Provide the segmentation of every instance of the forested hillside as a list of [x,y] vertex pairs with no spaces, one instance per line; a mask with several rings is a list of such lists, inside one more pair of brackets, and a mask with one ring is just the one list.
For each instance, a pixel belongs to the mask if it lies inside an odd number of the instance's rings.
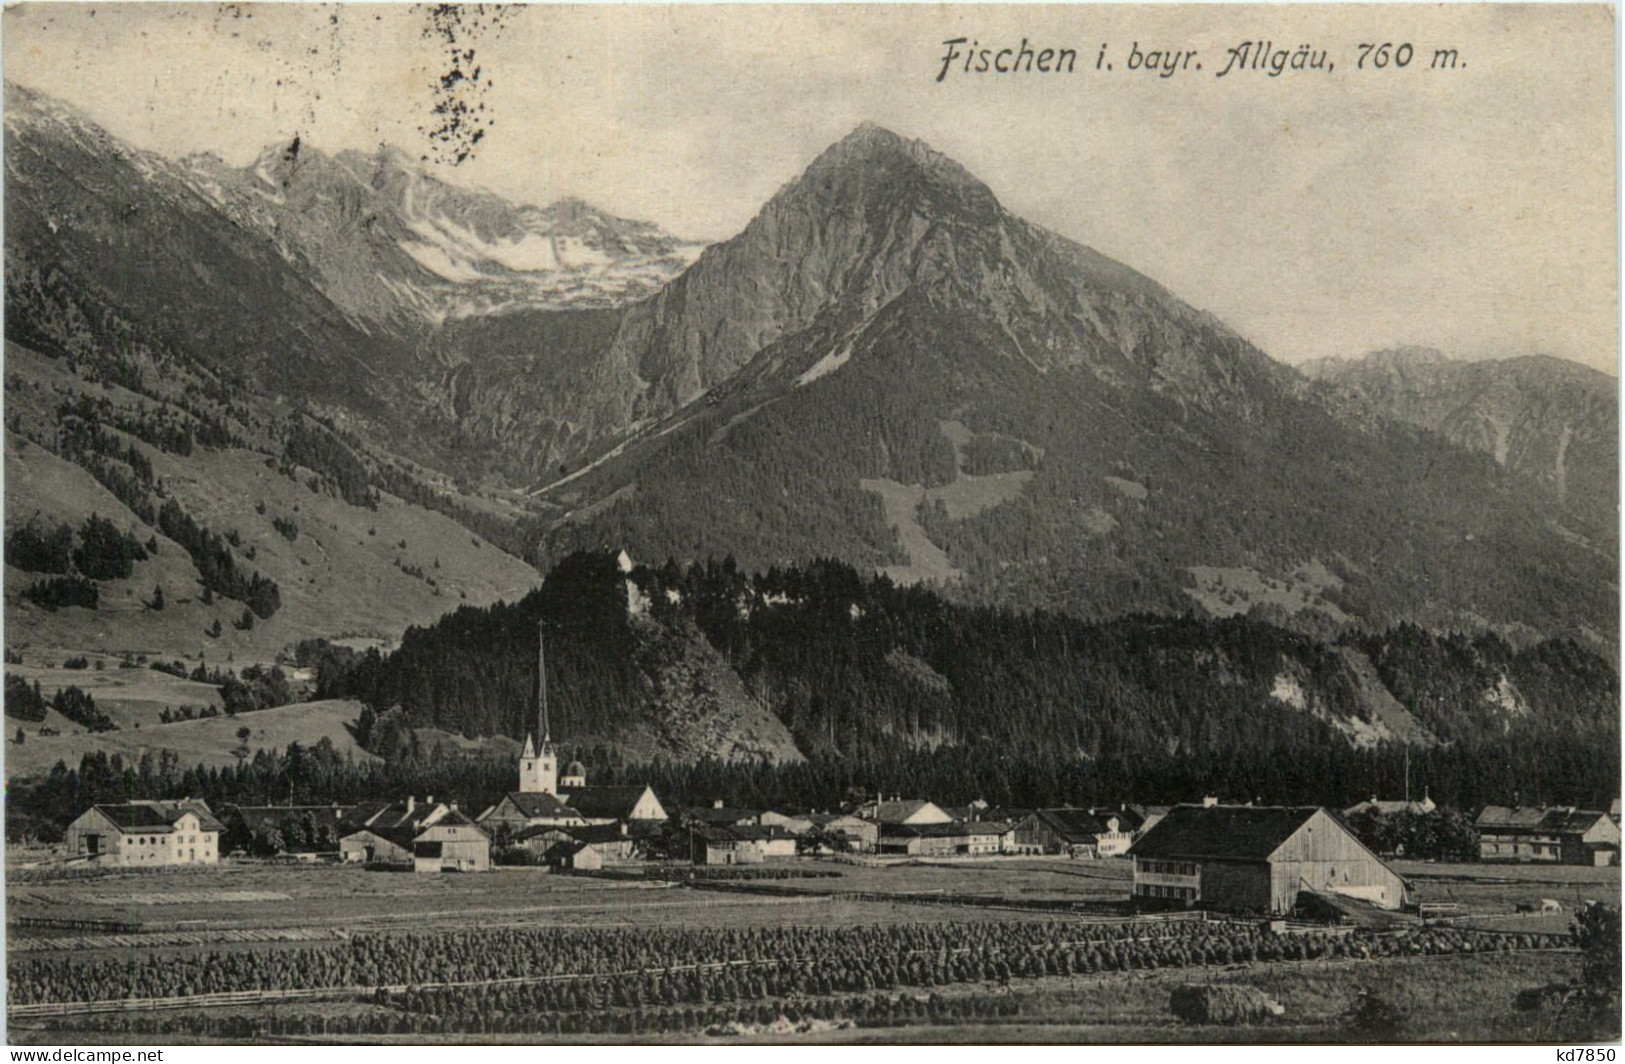
[[1250,618],[1134,617],[1091,623],[1056,613],[966,607],[833,561],[751,575],[726,562],[621,571],[610,554],[571,555],[535,593],[514,604],[460,609],[433,627],[409,631],[398,653],[333,659],[320,670],[321,697],[355,697],[382,711],[399,704],[412,724],[468,734],[522,735],[532,726],[538,625],[546,631],[554,737],[568,744],[613,746],[622,730],[661,717],[670,694],[651,682],[651,647],[700,638],[756,702],[783,724],[812,771],[839,764],[839,779],[811,789],[907,784],[962,797],[1098,791],[1170,798],[1225,785],[1237,796],[1342,798],[1396,785],[1405,747],[1436,796],[1567,795],[1577,798],[1610,794],[1618,775],[1618,676],[1608,664],[1567,640],[1518,649],[1493,636],[1433,635],[1411,625],[1330,644]]

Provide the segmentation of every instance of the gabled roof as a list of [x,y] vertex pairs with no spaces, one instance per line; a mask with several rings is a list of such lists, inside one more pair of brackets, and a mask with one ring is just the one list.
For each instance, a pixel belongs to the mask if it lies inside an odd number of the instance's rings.
[[123,832],[166,833],[173,831],[175,822],[188,813],[196,815],[200,830],[207,832],[224,831],[224,826],[213,815],[207,804],[201,800],[188,799],[176,801],[144,801],[114,804],[101,804],[93,807]]
[[1320,811],[1317,807],[1215,806],[1178,806],[1171,811],[1130,848],[1130,854],[1136,857],[1205,858],[1244,860],[1265,860]]
[[560,795],[570,808],[587,818],[629,820],[636,805],[649,789],[646,784],[613,786],[594,786],[561,791]]
[[372,826],[359,829],[346,837],[352,837],[356,834],[370,834],[408,852],[413,851],[416,837],[419,833],[411,827],[382,827]]
[[1573,809],[1565,807],[1555,807],[1546,811],[1539,824],[1539,830],[1562,834],[1583,834],[1595,826],[1598,821],[1607,817],[1604,812]]
[[172,830],[170,823],[155,809],[147,803],[130,803],[115,805],[99,805],[94,808],[123,831],[168,832]]
[[581,814],[553,795],[541,792],[512,792],[505,795],[505,799],[513,804],[521,814],[529,818],[567,819],[578,818]]
[[344,830],[353,832],[367,827],[391,807],[389,802],[373,801],[361,803],[351,808],[340,821],[339,827]]
[[907,800],[882,801],[865,804],[859,811],[859,815],[883,824],[900,824],[929,807],[942,812],[941,808],[927,800]]
[[1507,807],[1488,805],[1479,813],[1473,825],[1481,831],[1532,831],[1538,829],[1547,812],[1544,807]]
[[[1062,807],[1036,810],[1035,815],[1060,837],[1070,843],[1089,843],[1100,835],[1111,833],[1107,817],[1096,814],[1087,809]],[[1123,831],[1120,814],[1114,811],[1107,815],[1119,818],[1119,829]]]
[[1091,807],[1091,812],[1099,818],[1114,817],[1119,820],[1119,830],[1132,833],[1139,830],[1147,819],[1145,807],[1129,803],[1121,803],[1117,805],[1098,805]]

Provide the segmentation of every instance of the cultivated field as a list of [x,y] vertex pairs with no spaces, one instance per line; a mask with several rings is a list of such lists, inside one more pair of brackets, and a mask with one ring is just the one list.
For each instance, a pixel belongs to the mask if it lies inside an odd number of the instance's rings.
[[[1513,1008],[1516,992],[1574,978],[1579,956],[1568,946],[1566,919],[1496,916],[1566,885],[1565,908],[1575,896],[1619,899],[1619,871],[1459,865],[1402,865],[1424,900],[1454,900],[1473,916],[1456,928],[1277,936],[1253,924],[1125,923],[1108,915],[1129,891],[1128,863],[1048,858],[860,865],[788,860],[782,867],[840,874],[746,883],[746,890],[510,870],[481,875],[420,876],[335,865],[250,865],[57,879],[15,868],[8,877],[11,1000],[48,1003],[201,993],[232,994],[230,1007],[70,1008],[47,1016],[39,1003],[10,1018],[14,1042],[114,1033],[173,1041],[660,1040],[958,1041],[1315,1040],[1350,1038],[1343,1020],[1364,988],[1380,991],[1395,1038],[1430,1041],[1550,1038],[1553,1019]],[[1168,1012],[1168,992],[1175,984],[1213,981],[1254,985],[1287,1007],[1285,1017],[1237,1027],[1191,1029]],[[1034,902],[1077,905],[1080,913],[1019,911]],[[42,927],[39,922],[105,920],[106,927]],[[363,987],[396,984],[383,998]]]

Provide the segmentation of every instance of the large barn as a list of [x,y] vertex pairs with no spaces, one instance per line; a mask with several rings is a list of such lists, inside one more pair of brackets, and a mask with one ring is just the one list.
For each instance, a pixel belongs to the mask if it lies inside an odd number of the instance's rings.
[[213,815],[207,803],[198,798],[175,801],[147,801],[95,805],[71,823],[64,834],[68,857],[82,858],[99,865],[127,867],[151,867],[176,865],[217,864],[222,825]]
[[1361,899],[1386,909],[1399,909],[1407,898],[1407,884],[1326,811],[1317,807],[1177,806],[1129,850],[1134,862],[1134,895],[1136,899],[1160,900],[1197,908],[1282,914],[1297,907],[1300,893],[1332,894]]

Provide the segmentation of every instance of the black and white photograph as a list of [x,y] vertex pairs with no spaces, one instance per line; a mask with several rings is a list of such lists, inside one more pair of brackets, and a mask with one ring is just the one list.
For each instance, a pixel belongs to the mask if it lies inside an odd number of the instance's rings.
[[1621,1041],[1618,7],[1599,4],[437,4],[120,2],[11,3],[3,11],[4,1041],[31,1047],[482,1047],[550,1045],[1447,1045],[1596,1047]]

